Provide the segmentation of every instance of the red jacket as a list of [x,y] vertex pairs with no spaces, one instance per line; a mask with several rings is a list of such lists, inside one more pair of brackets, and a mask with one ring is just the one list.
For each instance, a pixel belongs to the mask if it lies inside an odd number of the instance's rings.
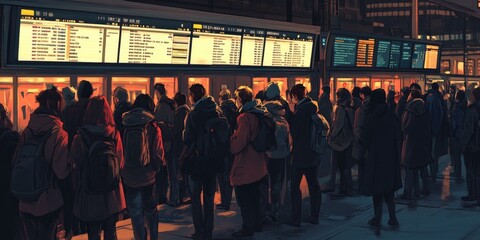
[[[94,194],[88,193],[79,185],[80,177],[76,178],[77,184],[77,188],[73,211],[74,215],[81,220],[87,222],[104,220],[121,211],[126,208],[125,198],[122,184],[120,181],[118,188],[113,191],[106,193]],[[78,171],[76,175],[81,176],[80,172],[81,170],[81,164],[88,152],[87,146],[81,136],[78,133],[74,138],[72,143],[70,155],[71,160],[77,164],[76,172]],[[110,126],[106,127],[106,132],[104,126],[83,126],[89,128],[90,131],[105,131],[108,136],[115,134],[117,154],[119,157],[120,165],[120,169],[123,169],[124,165],[123,148],[121,138],[119,133],[115,128]]]
[[[19,201],[19,208],[20,212],[28,213],[35,216],[41,216],[52,212],[60,208],[64,204],[61,191],[57,183],[57,179],[65,179],[71,171],[72,165],[68,158],[68,135],[63,129],[62,123],[58,117],[44,113],[32,113],[28,126],[34,133],[39,133],[49,131],[54,127],[58,129],[48,138],[46,143],[44,146],[45,160],[50,161],[49,164],[52,168],[56,178],[48,190],[41,195],[37,201]],[[31,133],[27,130],[22,132],[17,150],[22,146]]]
[[241,113],[237,119],[237,129],[231,137],[231,146],[230,148],[231,152],[234,156],[234,160],[231,172],[230,174],[231,184],[235,186],[249,184],[258,181],[267,175],[267,154],[257,152],[250,143],[256,136],[259,130],[259,121],[256,116],[250,113]]

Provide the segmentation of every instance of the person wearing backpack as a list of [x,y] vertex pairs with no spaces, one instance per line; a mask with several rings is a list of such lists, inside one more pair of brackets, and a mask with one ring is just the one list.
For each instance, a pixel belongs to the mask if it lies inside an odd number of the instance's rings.
[[0,102],[0,181],[0,204],[0,211],[4,219],[8,219],[8,221],[4,221],[0,226],[0,231],[2,234],[2,238],[9,239],[21,239],[21,232],[18,226],[19,221],[18,202],[10,191],[12,160],[19,141],[19,133],[13,130],[13,124],[9,118],[7,113],[7,109]]
[[[336,161],[340,175],[340,189],[339,193],[347,196],[351,195],[352,180],[351,169],[353,163],[352,154],[352,144],[354,140],[353,130],[354,124],[354,113],[350,106],[351,96],[349,91],[343,87],[337,90],[337,105],[329,138],[329,146],[333,149],[332,158],[332,162]],[[331,176],[331,181],[335,182],[335,176]],[[335,164],[331,165],[335,167]]]
[[[234,160],[230,174],[230,181],[235,188],[237,200],[240,207],[243,221],[243,225],[242,229],[236,232],[232,233],[232,237],[249,237],[253,236],[255,232],[260,232],[262,229],[263,212],[262,205],[261,184],[268,185],[267,168],[267,156],[266,149],[261,149],[264,151],[258,151],[258,146],[255,145],[256,140],[265,129],[262,130],[261,121],[266,121],[259,118],[259,115],[266,115],[266,109],[262,106],[258,100],[254,100],[252,90],[246,86],[241,86],[235,91],[237,106],[240,106],[240,114],[237,119],[237,128],[231,138],[230,152],[234,155]],[[260,140],[265,144],[266,139]]]
[[105,97],[98,96],[91,99],[87,107],[84,120],[85,125],[79,129],[78,133],[75,135],[70,153],[70,158],[77,166],[77,187],[75,200],[73,208],[73,213],[77,218],[86,223],[88,236],[89,240],[99,240],[103,229],[105,240],[117,239],[116,232],[116,223],[118,219],[118,213],[126,208],[124,193],[120,177],[120,172],[125,165],[124,161],[122,141],[120,134],[115,128],[114,117]]
[[475,88],[472,92],[474,100],[468,107],[466,111],[461,138],[461,143],[462,151],[464,155],[464,159],[466,171],[467,195],[461,198],[462,201],[477,201],[477,205],[480,205],[480,161],[479,163],[480,155],[480,88]]
[[19,201],[20,216],[26,239],[55,239],[57,225],[61,209],[64,204],[61,190],[58,185],[60,180],[66,178],[71,171],[72,165],[68,157],[68,135],[63,128],[62,123],[59,117],[63,102],[62,94],[55,87],[40,92],[36,99],[40,106],[32,114],[26,128],[21,134],[19,143],[13,158],[11,182],[10,190]]
[[[221,203],[216,205],[216,209],[222,209],[228,211],[230,210],[233,189],[230,183],[229,176],[233,161],[233,156],[230,154],[228,154],[224,162],[224,169],[223,173],[217,176],[221,195]],[[235,130],[237,126],[238,109],[235,103],[235,100],[230,98],[232,97],[230,91],[227,89],[223,89],[219,94],[219,98],[220,108],[228,123],[231,131]]]
[[[156,83],[154,87],[155,91],[155,95],[157,99],[157,103],[154,114],[162,133],[165,155],[167,161],[167,165],[162,167],[161,171],[157,175],[157,182],[156,189],[159,196],[159,204],[165,203],[172,207],[178,207],[179,205],[178,193],[179,189],[176,168],[177,165],[171,155],[172,143],[174,113],[175,109],[173,100],[168,97],[166,92],[165,85],[161,83]],[[167,201],[167,191],[170,186],[170,197]]]
[[114,97],[114,107],[115,105],[114,113],[115,125],[117,130],[123,138],[124,129],[123,122],[122,124],[123,114],[131,110],[132,104],[128,101],[129,99],[129,95],[128,90],[120,86],[118,86],[114,91],[113,95]]
[[[191,182],[192,216],[195,229],[195,233],[192,236],[193,239],[212,239],[214,220],[214,199],[216,184],[216,174],[222,173],[224,158],[228,155],[230,131],[227,120],[223,116],[214,101],[213,97],[206,95],[206,89],[200,84],[193,84],[189,89],[189,99],[193,106],[187,116],[183,138],[186,147],[180,160],[182,168],[186,171],[190,178]],[[200,199],[203,191],[203,209],[201,199]]]
[[154,109],[154,103],[150,96],[142,94],[137,96],[133,105],[132,110],[124,114],[123,121],[125,128],[123,139],[125,161],[125,165],[121,173],[125,189],[127,208],[132,219],[132,223],[135,239],[141,240],[146,239],[145,225],[147,227],[150,239],[158,239],[158,228],[157,201],[155,198],[154,185],[156,180],[155,175],[164,162],[164,153],[161,133],[160,129],[156,123],[153,113]]
[[270,203],[268,207],[269,212],[268,215],[274,221],[278,221],[279,207],[281,203],[281,196],[282,184],[284,186],[286,162],[291,153],[292,139],[290,133],[289,125],[285,117],[285,110],[282,104],[278,101],[266,101],[265,106],[270,114],[271,113],[276,124],[275,135],[276,144],[275,144],[274,148],[267,151],[268,159],[268,170],[270,194]]
[[292,213],[290,218],[286,224],[300,228],[301,223],[302,201],[302,196],[300,188],[301,181],[303,176],[306,178],[310,196],[311,206],[310,217],[306,220],[312,224],[319,224],[319,217],[321,201],[321,192],[318,177],[318,167],[320,164],[320,155],[317,154],[312,147],[312,116],[316,115],[318,110],[316,106],[311,99],[306,96],[306,89],[302,84],[298,84],[291,88],[290,93],[292,97],[292,101],[296,104],[294,113],[293,124],[290,128],[293,140],[292,159],[291,197],[292,201]]
[[174,97],[175,104],[176,108],[174,116],[174,124],[172,152],[172,156],[177,164],[177,168],[179,183],[179,198],[180,204],[184,204],[184,198],[188,195],[189,198],[191,196],[189,184],[187,175],[180,166],[180,158],[184,148],[186,148],[182,138],[183,132],[185,128],[185,121],[186,117],[190,111],[190,108],[187,104],[187,96],[181,92],[177,92]]

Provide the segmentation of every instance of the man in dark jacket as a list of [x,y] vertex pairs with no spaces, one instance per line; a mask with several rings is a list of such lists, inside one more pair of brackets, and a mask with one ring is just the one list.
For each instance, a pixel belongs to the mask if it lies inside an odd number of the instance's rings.
[[353,128],[354,137],[354,141],[352,147],[352,157],[358,165],[358,183],[360,184],[363,174],[362,172],[363,168],[362,164],[364,163],[365,159],[365,155],[366,149],[361,145],[360,140],[361,135],[364,130],[365,126],[366,116],[369,108],[370,98],[371,92],[372,92],[370,87],[366,86],[360,90],[360,96],[363,102],[359,108],[355,111],[354,130]]
[[[230,171],[232,166],[233,160],[233,155],[229,155],[225,158],[224,165],[224,172],[217,176],[219,184],[221,196],[221,203],[217,205],[217,209],[223,209],[229,212],[230,208],[233,188],[230,183]],[[219,98],[220,108],[223,114],[226,118],[230,128],[232,132],[236,129],[237,125],[238,109],[235,102],[232,98],[230,91],[227,89],[223,89],[219,94]]]
[[[193,239],[212,239],[214,211],[214,199],[216,180],[216,175],[219,166],[207,166],[203,163],[211,161],[206,158],[206,153],[203,153],[203,147],[200,139],[205,128],[208,119],[220,116],[222,114],[217,110],[217,106],[212,97],[206,95],[206,89],[200,84],[194,84],[189,89],[189,98],[192,105],[192,110],[187,116],[185,128],[183,135],[184,142],[187,147],[181,159],[182,165],[189,175],[191,179],[192,205],[192,216],[195,229],[195,233],[192,236]],[[200,197],[203,190],[203,210]]]
[[291,90],[292,99],[296,106],[294,114],[293,123],[291,127],[291,133],[293,140],[292,163],[291,191],[292,197],[292,214],[290,219],[287,224],[298,227],[300,226],[301,216],[302,197],[300,189],[301,180],[304,175],[307,181],[311,202],[311,215],[307,221],[313,224],[319,224],[319,216],[321,201],[321,192],[318,180],[318,167],[320,163],[320,159],[311,147],[311,133],[312,115],[317,113],[317,107],[312,103],[311,99],[306,97],[306,88],[301,84],[296,84]]
[[361,184],[361,193],[368,196],[372,196],[375,213],[374,217],[369,222],[370,225],[378,227],[381,223],[383,203],[384,199],[387,204],[390,218],[388,224],[394,226],[399,224],[396,217],[394,197],[394,192],[402,187],[400,165],[402,137],[400,123],[392,111],[390,111],[386,102],[386,95],[384,89],[377,89],[372,92],[369,112],[367,116],[366,128],[361,137],[361,142],[367,150],[367,153],[364,165],[364,174]]
[[[132,223],[135,239],[146,239],[145,225],[148,227],[150,239],[158,239],[158,228],[157,201],[155,197],[154,185],[156,180],[156,173],[164,163],[164,153],[161,133],[160,129],[156,123],[153,113],[154,109],[154,103],[150,96],[141,93],[136,99],[133,105],[133,109],[125,114],[123,118],[123,124],[125,127],[125,134],[123,142],[126,166],[121,170],[122,178],[125,188],[125,196],[129,213],[132,219]],[[136,131],[143,131],[134,129],[138,129],[138,125],[146,128],[148,142],[143,144],[148,144],[148,149],[145,150],[142,146],[137,146],[142,142],[138,142],[136,137],[130,138],[130,133],[136,134]],[[143,149],[149,153],[149,164],[143,166],[135,166],[143,159],[138,159],[138,154],[129,154],[130,150],[135,151],[139,149]]]
[[84,114],[86,110],[89,100],[93,93],[93,86],[89,81],[83,80],[79,84],[77,94],[78,92],[79,101],[64,110],[62,114],[63,128],[68,134],[68,142],[69,150],[73,139],[79,127],[83,126]]
[[180,92],[177,92],[174,97],[175,104],[176,108],[174,115],[173,134],[172,143],[172,156],[177,164],[177,168],[179,184],[179,200],[180,204],[184,204],[184,198],[187,194],[190,198],[191,195],[189,187],[188,180],[186,173],[180,167],[180,162],[179,160],[182,152],[185,147],[182,137],[183,132],[185,128],[185,121],[186,117],[190,111],[190,108],[187,104],[187,99],[186,95]]
[[480,88],[475,88],[472,92],[475,101],[469,105],[466,112],[461,139],[462,152],[464,153],[465,161],[465,166],[467,173],[467,185],[468,195],[461,198],[464,201],[477,201],[477,204],[480,204],[480,161],[479,163],[480,156],[480,133],[477,131],[480,131]]
[[129,97],[128,91],[124,88],[120,86],[114,90],[114,102],[115,106],[114,115],[115,125],[117,130],[123,138],[124,128],[122,121],[123,114],[131,110],[131,103],[128,101]]
[[462,168],[461,157],[462,153],[461,148],[461,137],[463,129],[463,125],[465,116],[465,113],[467,109],[467,101],[465,91],[459,90],[455,98],[455,102],[452,108],[453,108],[451,116],[451,125],[450,148],[451,164],[454,168],[454,172],[451,174],[459,180],[462,178]]
[[323,86],[322,88],[322,92],[323,92],[318,102],[318,113],[325,117],[329,124],[330,127],[332,123],[332,118],[333,106],[332,102],[330,100],[330,87],[328,86]]
[[361,88],[357,86],[358,87],[354,87],[352,91],[352,99],[350,105],[352,109],[354,112],[361,106],[362,102],[360,95],[361,91]]

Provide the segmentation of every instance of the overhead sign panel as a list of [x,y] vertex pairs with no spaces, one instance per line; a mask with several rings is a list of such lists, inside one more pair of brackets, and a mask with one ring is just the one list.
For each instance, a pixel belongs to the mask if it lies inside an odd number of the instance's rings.
[[433,45],[426,45],[425,59],[424,68],[427,69],[436,69],[437,67],[439,55],[439,46]]
[[400,65],[401,68],[407,69],[411,67],[412,55],[412,43],[406,42],[405,41],[402,45],[402,54]]
[[187,22],[168,20],[154,19],[132,18],[122,17],[122,28],[119,63],[150,64],[188,64],[189,51],[190,47],[190,38],[191,24]]
[[263,66],[270,67],[295,67],[306,68],[311,66],[312,53],[313,51],[314,35],[284,32],[272,31],[267,31],[266,34],[264,55],[263,62]]
[[401,42],[392,42],[390,49],[389,64],[389,68],[395,69],[399,67],[400,63],[401,55],[401,46],[402,48]]
[[265,30],[262,30],[245,28],[243,30],[242,46],[241,55],[241,66],[262,66],[263,55],[265,42]]
[[357,40],[356,38],[344,37],[335,37],[334,41],[333,50],[333,66],[336,67],[353,67],[355,66],[356,56]]
[[415,69],[423,69],[424,67],[425,58],[426,50],[426,45],[424,44],[419,44],[415,43],[414,46],[412,57],[412,68]]
[[118,48],[120,32],[120,17],[103,14],[79,13],[73,17],[69,12],[59,10],[21,9],[18,49],[18,61],[60,62],[108,63],[116,63],[118,55]]
[[375,46],[375,39],[371,38],[369,39],[359,39],[358,42],[357,52],[356,61],[356,66],[359,67],[373,67],[374,48]]
[[389,67],[390,58],[391,46],[391,42],[387,41],[378,41],[376,59],[376,67],[382,68],[386,68]]

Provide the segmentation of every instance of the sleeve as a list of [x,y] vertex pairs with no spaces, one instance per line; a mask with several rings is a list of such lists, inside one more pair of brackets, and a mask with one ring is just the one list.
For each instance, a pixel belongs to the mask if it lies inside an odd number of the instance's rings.
[[51,140],[55,141],[55,145],[54,150],[52,156],[52,160],[51,165],[55,174],[58,179],[63,179],[68,176],[72,169],[72,164],[69,158],[68,143],[68,135],[63,129],[59,129],[55,137]]
[[191,111],[187,116],[185,120],[185,128],[183,134],[183,140],[185,145],[189,147],[191,147],[195,141],[196,137],[195,134],[197,130],[196,129],[194,120],[192,119],[193,117],[193,115]]
[[360,137],[361,132],[363,128],[364,122],[364,109],[363,107],[359,107],[355,112],[354,125],[354,131],[353,131],[355,139],[358,140]]
[[402,149],[403,139],[403,135],[401,129],[400,122],[396,116],[396,115],[393,114],[394,124],[395,137],[396,149],[397,156],[399,160],[400,162],[401,160]]
[[461,137],[461,141],[462,149],[465,150],[473,135],[474,134],[475,122],[474,110],[470,109],[467,109],[465,116],[462,134]]
[[345,119],[345,114],[346,114],[345,110],[341,107],[337,107],[337,109],[335,112],[335,118],[333,124],[333,128],[331,132],[331,137],[335,137],[340,133],[343,128],[344,123]]
[[117,142],[116,147],[117,153],[119,157],[120,167],[120,169],[123,169],[125,164],[124,156],[123,151],[123,145],[121,137],[119,132],[115,130],[116,137],[115,137]]
[[231,137],[231,141],[230,149],[232,154],[235,155],[239,154],[242,151],[247,147],[250,142],[251,135],[250,137],[251,132],[250,125],[246,114],[241,114],[237,119],[237,130],[235,131]]
[[405,111],[402,117],[402,126],[401,126],[405,134],[410,134],[411,132],[411,124],[413,120],[412,118],[413,118],[411,113],[407,111]]
[[155,128],[154,132],[155,136],[154,136],[152,148],[150,152],[154,154],[153,158],[155,171],[158,171],[162,165],[166,165],[166,160],[165,162],[163,143],[161,131],[159,127],[155,125],[154,130]]
[[289,122],[286,122],[287,128],[287,138],[290,153],[292,151],[293,141],[292,135],[291,135],[290,131],[290,127],[288,123]]

